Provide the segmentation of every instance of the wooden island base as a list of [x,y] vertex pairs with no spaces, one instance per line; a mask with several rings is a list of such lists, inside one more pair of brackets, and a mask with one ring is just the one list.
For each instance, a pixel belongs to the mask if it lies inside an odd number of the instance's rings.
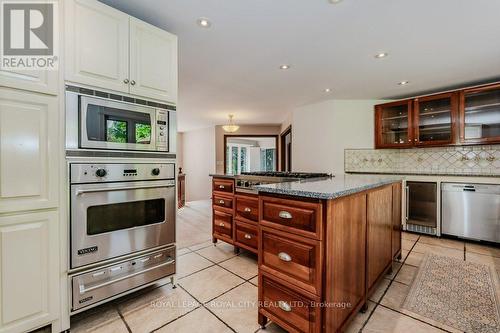
[[[259,275],[259,307],[258,322],[263,328],[269,319],[290,332],[342,332],[358,312],[366,310],[368,298],[384,275],[392,269],[393,259],[401,255],[401,182],[396,182],[346,196],[329,200],[269,194],[237,199],[241,195],[227,192],[224,197],[225,211],[221,211],[218,191],[223,180],[229,186],[232,180],[214,178],[214,240],[219,239],[258,253]],[[248,213],[257,207],[259,220],[242,221],[240,211]],[[252,241],[252,246],[241,240]],[[246,206],[252,203],[252,208]]]

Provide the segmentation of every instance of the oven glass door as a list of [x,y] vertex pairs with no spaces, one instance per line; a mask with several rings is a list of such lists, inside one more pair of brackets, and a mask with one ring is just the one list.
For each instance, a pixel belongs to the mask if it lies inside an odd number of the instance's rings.
[[156,110],[149,107],[129,104],[121,102],[117,102],[105,99],[82,96],[80,98],[80,147],[85,148],[118,149],[123,150],[155,150],[155,137],[156,120],[155,118]]
[[175,190],[174,181],[152,181],[88,184],[71,185],[71,246],[72,250],[71,263],[72,268],[95,263],[105,260],[164,245],[175,243]]

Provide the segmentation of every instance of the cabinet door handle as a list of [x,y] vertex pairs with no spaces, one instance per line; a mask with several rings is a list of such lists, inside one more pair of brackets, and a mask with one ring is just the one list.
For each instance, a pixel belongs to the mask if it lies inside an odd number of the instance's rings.
[[125,79],[122,81],[126,84],[130,83],[129,82],[129,79]]
[[131,80],[130,84],[133,85],[135,85],[137,83],[133,80]]
[[220,228],[221,227],[225,227],[225,224],[223,223],[219,223]]
[[244,212],[249,212],[247,213],[251,212],[251,208],[246,207],[245,209],[244,207]]
[[245,234],[244,237],[246,239],[250,239],[248,240],[252,239],[252,236],[249,234]]
[[286,211],[280,211],[279,213],[279,217],[282,218],[286,219],[290,219],[292,218],[292,214]]
[[279,308],[286,312],[291,312],[292,309],[291,308],[290,304],[286,303],[288,302],[283,301],[279,301],[278,304]]
[[225,201],[223,200],[219,200],[219,204],[225,204]]
[[223,185],[219,185],[220,190],[221,189],[224,189],[226,187]]
[[290,255],[284,252],[280,252],[278,255],[279,259],[286,262],[290,262],[292,259]]

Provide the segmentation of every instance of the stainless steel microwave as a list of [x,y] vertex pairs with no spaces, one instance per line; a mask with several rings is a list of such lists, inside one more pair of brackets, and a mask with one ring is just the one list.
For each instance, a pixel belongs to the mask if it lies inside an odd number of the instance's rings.
[[140,151],[151,151],[175,153],[176,117],[175,106],[117,95],[76,87],[67,87],[66,96],[66,149],[94,149]]

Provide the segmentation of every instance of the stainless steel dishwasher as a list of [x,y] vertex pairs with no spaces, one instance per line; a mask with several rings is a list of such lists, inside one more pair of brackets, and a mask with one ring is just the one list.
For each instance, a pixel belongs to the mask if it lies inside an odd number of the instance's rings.
[[442,233],[466,238],[496,242],[500,242],[500,185],[480,184],[448,183],[442,183],[441,187],[442,199]]

